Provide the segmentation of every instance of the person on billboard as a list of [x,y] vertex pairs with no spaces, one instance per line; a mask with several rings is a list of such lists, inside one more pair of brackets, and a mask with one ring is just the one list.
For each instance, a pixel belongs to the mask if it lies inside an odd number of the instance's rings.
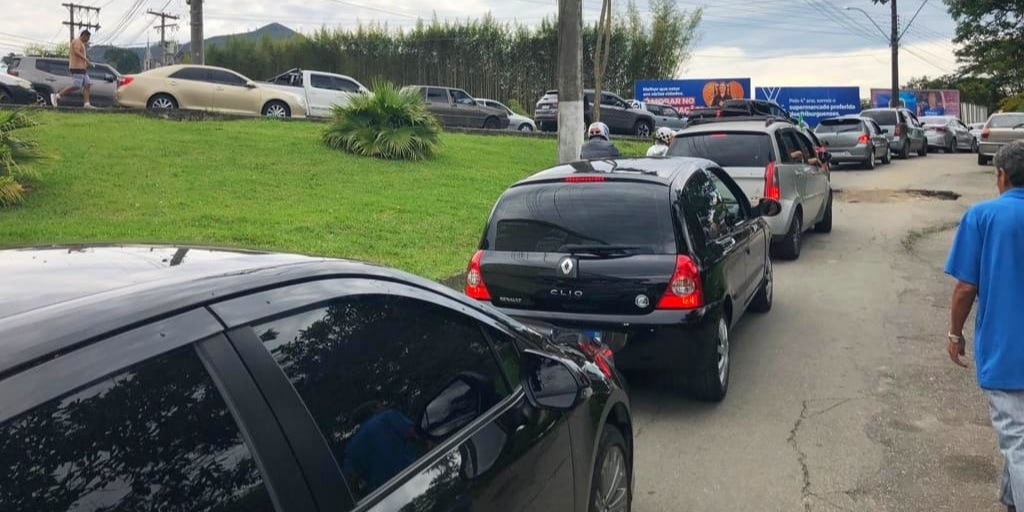
[[919,116],[923,115],[928,116],[939,116],[944,115],[944,105],[942,99],[941,91],[928,91],[926,97],[922,92],[922,98],[919,99],[917,112]]

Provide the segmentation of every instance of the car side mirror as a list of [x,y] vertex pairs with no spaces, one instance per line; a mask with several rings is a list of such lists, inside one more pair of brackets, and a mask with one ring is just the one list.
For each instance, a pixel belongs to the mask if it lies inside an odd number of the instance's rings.
[[774,217],[781,213],[782,210],[782,206],[780,202],[769,198],[761,198],[758,204],[757,209],[761,216],[766,217]]
[[257,87],[256,83],[252,81],[248,81],[247,83],[246,81],[245,87],[252,89]]
[[531,350],[527,350],[522,353],[521,378],[523,387],[530,402],[536,407],[561,411],[573,409],[584,400],[589,389],[589,382],[580,369],[570,362],[542,352]]
[[462,372],[451,380],[435,397],[428,402],[421,415],[418,428],[427,437],[435,440],[442,439],[469,424],[497,402],[497,395],[488,377],[472,372]]

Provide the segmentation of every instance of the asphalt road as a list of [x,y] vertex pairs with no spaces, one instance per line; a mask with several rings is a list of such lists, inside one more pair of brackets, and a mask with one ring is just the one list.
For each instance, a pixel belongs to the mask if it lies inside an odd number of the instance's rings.
[[[978,167],[975,155],[930,154],[867,171],[839,169],[833,171],[833,187],[842,191],[835,206],[835,229],[830,235],[808,235],[801,258],[795,262],[776,262],[775,303],[769,315],[747,314],[733,332],[733,362],[730,393],[721,405],[700,404],[672,393],[644,375],[629,375],[636,425],[636,511],[776,511],[787,512],[812,511],[1002,511],[995,498],[999,460],[984,398],[976,384],[973,371],[955,368],[944,353],[951,282],[941,271],[957,220],[971,203],[996,195],[993,167]],[[904,193],[908,189],[950,191],[963,196],[955,200]]]

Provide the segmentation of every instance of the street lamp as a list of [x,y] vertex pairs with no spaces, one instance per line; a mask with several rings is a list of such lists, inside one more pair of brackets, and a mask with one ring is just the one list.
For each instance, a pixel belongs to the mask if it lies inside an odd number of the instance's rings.
[[892,64],[891,77],[892,82],[891,89],[890,107],[897,108],[900,106],[899,95],[899,73],[898,58],[899,42],[901,37],[898,31],[898,13],[896,5],[896,0],[889,0],[892,12],[891,17],[891,30],[890,34],[886,34],[885,32],[866,11],[860,8],[848,6],[844,7],[845,10],[856,11],[861,12],[879,31],[882,36],[889,41],[891,52],[891,60]]

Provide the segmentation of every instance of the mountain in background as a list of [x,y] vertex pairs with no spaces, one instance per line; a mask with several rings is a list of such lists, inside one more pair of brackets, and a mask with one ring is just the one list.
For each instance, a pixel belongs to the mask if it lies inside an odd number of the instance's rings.
[[[265,37],[272,39],[288,39],[301,34],[279,23],[271,23],[253,31],[235,34],[215,36],[205,39],[204,43],[207,48],[226,44],[230,38],[241,38],[253,40],[259,40]],[[118,49],[133,53],[137,57],[140,64],[144,63],[146,55],[146,47],[120,47],[108,45],[91,46],[88,52],[90,59],[96,62],[109,62],[106,56],[109,50]],[[163,53],[159,43],[149,45],[150,53],[153,60],[159,63]],[[190,53],[190,43],[179,44],[178,54],[179,58]],[[117,65],[117,59],[110,59],[115,67],[122,71]]]

